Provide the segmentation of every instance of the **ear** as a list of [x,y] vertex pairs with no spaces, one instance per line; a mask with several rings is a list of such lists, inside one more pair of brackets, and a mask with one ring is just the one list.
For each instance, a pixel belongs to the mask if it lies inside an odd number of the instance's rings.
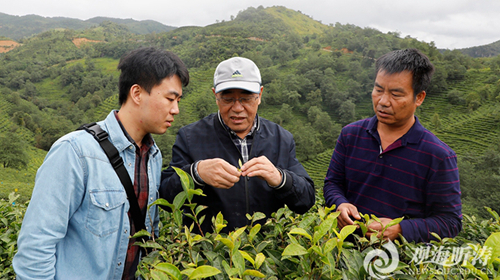
[[415,102],[417,107],[421,105],[423,102],[426,96],[426,92],[425,91],[421,91],[421,92],[417,94]]
[[129,91],[129,97],[132,101],[132,102],[136,104],[140,104],[141,100],[141,94],[143,90],[143,89],[140,85],[136,84],[132,85]]
[[215,89],[216,88],[212,87],[212,91],[215,96],[216,94]]
[[261,86],[259,95],[258,104],[259,106],[261,103],[261,99],[263,91],[263,86]]

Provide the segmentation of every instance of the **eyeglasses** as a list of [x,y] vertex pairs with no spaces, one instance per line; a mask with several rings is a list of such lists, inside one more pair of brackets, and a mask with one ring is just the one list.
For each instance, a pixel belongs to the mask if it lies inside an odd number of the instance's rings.
[[255,104],[255,101],[260,97],[258,96],[254,97],[248,97],[232,98],[224,97],[216,98],[216,100],[220,102],[221,105],[226,106],[230,106],[234,105],[236,101],[240,101],[238,102],[243,106],[250,106]]

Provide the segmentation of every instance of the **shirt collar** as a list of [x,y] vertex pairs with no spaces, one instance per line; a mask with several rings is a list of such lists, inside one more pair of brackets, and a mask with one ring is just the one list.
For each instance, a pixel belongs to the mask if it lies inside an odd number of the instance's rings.
[[[139,150],[139,148],[137,144],[128,133],[121,122],[118,115],[118,111],[114,111],[114,115],[118,123],[124,134],[129,141],[136,146],[137,150]],[[144,136],[144,137],[141,144],[148,148],[149,149],[153,144],[152,138],[150,134],[149,133]]]
[[[406,145],[408,143],[419,143],[425,131],[425,128],[421,125],[417,116],[413,116],[415,117],[415,122],[408,132],[404,135],[401,137],[402,143],[402,145]],[[377,129],[378,120],[376,116],[373,116],[369,121],[367,128],[367,132],[372,135],[378,134]]]
[[[256,130],[258,130],[260,126],[260,121],[258,115],[256,115],[255,119],[254,117],[254,122],[250,132],[244,137],[251,137],[255,131]],[[220,112],[219,110],[218,113],[218,117],[219,121],[221,124],[225,129],[227,131],[233,136],[239,137],[230,127],[226,125],[222,119]]]

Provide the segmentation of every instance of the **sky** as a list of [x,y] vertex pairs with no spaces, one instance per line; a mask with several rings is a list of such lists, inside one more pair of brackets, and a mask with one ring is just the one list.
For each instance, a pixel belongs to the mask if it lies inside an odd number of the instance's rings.
[[453,49],[470,47],[488,44],[500,40],[500,0],[494,0],[362,0],[246,0],[178,0],[173,1],[157,0],[58,0],[16,0],[4,2],[0,7],[0,12],[20,16],[32,14],[48,17],[67,17],[85,20],[98,16],[118,18],[131,18],[137,20],[154,20],[174,27],[191,26],[206,26],[223,20],[227,21],[249,7],[262,7],[281,6],[301,12],[326,25],[338,23],[374,28],[382,32],[399,32],[402,37],[409,36],[428,43],[433,42],[438,48]]

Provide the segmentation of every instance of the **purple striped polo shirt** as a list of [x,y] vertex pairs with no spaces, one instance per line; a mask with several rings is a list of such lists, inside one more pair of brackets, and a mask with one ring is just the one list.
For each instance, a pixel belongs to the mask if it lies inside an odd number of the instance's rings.
[[344,127],[337,141],[325,179],[324,190],[325,201],[328,206],[349,202],[355,205],[362,214],[373,214],[379,217],[394,218],[405,217],[401,223],[402,235],[410,242],[427,242],[434,238],[429,234],[434,231],[441,237],[455,237],[461,229],[461,195],[456,153],[421,124],[416,116],[415,123],[407,133],[381,152],[380,138],[376,129],[378,120],[374,117],[355,122]]

